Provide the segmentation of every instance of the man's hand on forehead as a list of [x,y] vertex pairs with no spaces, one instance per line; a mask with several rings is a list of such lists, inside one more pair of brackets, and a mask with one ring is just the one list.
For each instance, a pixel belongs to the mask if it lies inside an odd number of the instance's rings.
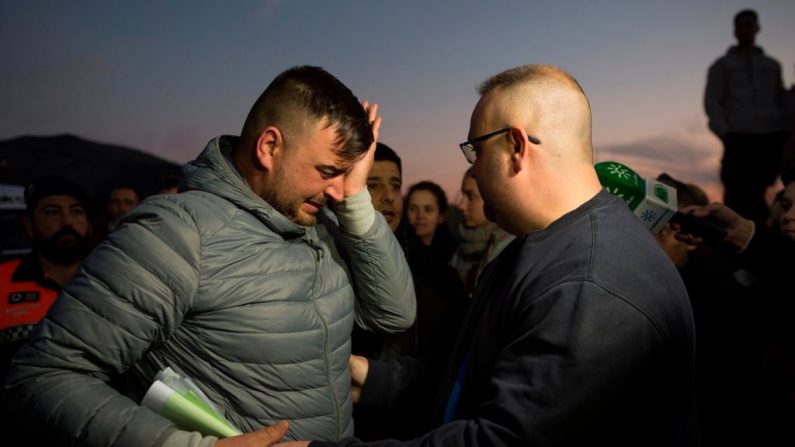
[[382,119],[378,114],[378,104],[371,104],[366,100],[361,103],[367,114],[368,120],[371,126],[373,134],[373,140],[371,145],[365,155],[355,162],[351,167],[350,171],[345,175],[343,191],[345,197],[349,197],[357,193],[366,187],[368,177],[374,161],[374,155]]

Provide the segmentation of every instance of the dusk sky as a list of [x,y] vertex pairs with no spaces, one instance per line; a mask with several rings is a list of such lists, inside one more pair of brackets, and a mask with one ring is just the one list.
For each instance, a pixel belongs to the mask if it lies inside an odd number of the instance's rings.
[[251,104],[278,73],[294,65],[321,65],[350,87],[359,98],[378,103],[384,119],[380,140],[397,150],[404,162],[404,187],[423,179],[437,180],[455,201],[461,176],[468,166],[456,145],[467,137],[470,113],[477,100],[476,84],[498,71],[526,63],[551,63],[566,69],[580,81],[592,104],[596,161],[619,160],[649,177],[663,172],[704,186],[714,201],[722,197],[717,175],[722,146],[707,128],[702,103],[707,67],[733,44],[732,17],[746,6],[758,10],[762,29],[756,42],[782,63],[785,87],[795,83],[795,0],[738,1],[643,1],[639,0],[573,1],[262,0],[258,1],[72,1],[0,0],[0,140],[26,135],[45,136],[67,133],[95,141],[136,148],[182,164],[194,158],[211,138],[220,134],[238,134]]

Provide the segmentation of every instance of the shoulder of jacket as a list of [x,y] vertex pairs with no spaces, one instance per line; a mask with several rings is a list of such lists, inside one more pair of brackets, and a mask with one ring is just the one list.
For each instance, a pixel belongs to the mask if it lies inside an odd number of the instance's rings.
[[239,209],[233,204],[222,197],[211,193],[200,191],[188,191],[173,195],[163,195],[148,197],[130,214],[143,217],[151,211],[164,220],[180,220],[187,224],[194,226],[199,232],[214,232],[233,220]]

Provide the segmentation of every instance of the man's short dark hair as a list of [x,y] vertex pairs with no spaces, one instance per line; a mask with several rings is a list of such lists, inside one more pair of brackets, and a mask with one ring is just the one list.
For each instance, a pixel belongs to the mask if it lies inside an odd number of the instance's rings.
[[402,164],[401,159],[393,149],[386,145],[380,142],[377,142],[376,148],[374,156],[374,161],[387,161],[395,163],[398,169],[400,175],[402,178]]
[[134,192],[139,201],[144,199],[141,193],[137,187],[129,183],[123,182],[118,182],[111,185],[107,192],[108,200],[110,200],[111,194],[115,191],[119,190],[128,189]]
[[248,115],[241,134],[244,140],[248,138],[253,139],[268,125],[275,125],[284,133],[283,138],[287,141],[303,133],[308,125],[325,118],[330,126],[337,126],[337,155],[346,161],[353,162],[366,152],[373,141],[373,133],[366,113],[356,96],[342,82],[320,67],[308,66],[299,66],[284,71],[275,78],[257,100]]
[[758,22],[758,16],[755,10],[749,9],[745,9],[740,11],[735,15],[734,20],[735,23],[741,19],[747,18],[751,18]]
[[81,203],[87,214],[91,212],[91,203],[83,189],[74,182],[58,175],[44,175],[34,179],[26,185],[24,195],[28,216],[32,217],[37,204],[41,200],[50,196],[61,195],[71,196]]

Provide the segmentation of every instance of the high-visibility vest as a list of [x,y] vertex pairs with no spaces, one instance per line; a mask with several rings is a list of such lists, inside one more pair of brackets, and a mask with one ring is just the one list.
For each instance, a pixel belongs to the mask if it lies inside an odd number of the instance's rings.
[[0,343],[6,343],[19,340],[26,339],[36,323],[42,319],[58,296],[60,291],[36,281],[22,281],[14,282],[12,278],[22,259],[16,259],[0,263]]

